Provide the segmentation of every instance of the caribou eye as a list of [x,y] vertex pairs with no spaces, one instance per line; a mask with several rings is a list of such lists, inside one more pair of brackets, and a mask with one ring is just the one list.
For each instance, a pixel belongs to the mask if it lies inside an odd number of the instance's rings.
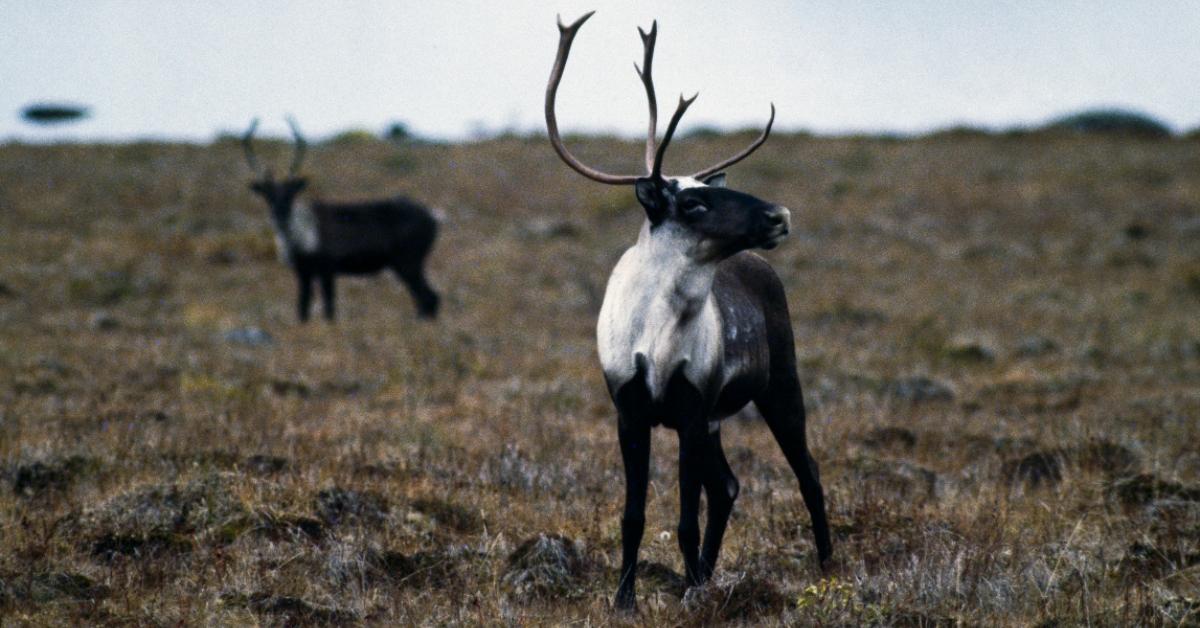
[[700,201],[693,199],[689,199],[683,203],[681,208],[684,215],[691,216],[698,215],[708,210],[707,207]]

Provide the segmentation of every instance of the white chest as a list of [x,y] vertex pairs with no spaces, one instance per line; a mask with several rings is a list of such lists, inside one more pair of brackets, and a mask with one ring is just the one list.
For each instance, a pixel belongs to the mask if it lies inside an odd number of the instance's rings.
[[276,246],[278,255],[283,262],[291,264],[294,254],[310,254],[316,252],[320,246],[318,225],[315,213],[308,203],[297,201],[294,206],[285,224],[274,224]]
[[646,384],[653,399],[661,400],[671,376],[680,368],[689,382],[701,390],[705,390],[719,371],[723,347],[720,311],[711,292],[711,276],[706,277],[707,270],[673,268],[669,260],[648,258],[645,251],[636,247],[626,252],[612,273],[608,284],[597,327],[598,352],[603,370],[611,385],[620,386],[636,377],[639,357],[647,363]]

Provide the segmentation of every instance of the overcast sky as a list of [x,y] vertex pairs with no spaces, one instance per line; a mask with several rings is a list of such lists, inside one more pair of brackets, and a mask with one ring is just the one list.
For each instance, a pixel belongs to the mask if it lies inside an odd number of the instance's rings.
[[[834,133],[868,131],[917,132],[960,123],[996,126],[1039,122],[1060,113],[1098,105],[1130,107],[1153,114],[1180,130],[1200,126],[1200,2],[1194,0],[890,1],[577,0],[404,1],[0,0],[0,139],[94,139],[179,138],[208,140],[221,131],[242,131],[252,116],[262,116],[265,133],[283,133],[282,115],[292,112],[312,137],[356,127],[376,131],[397,120],[426,135],[458,139],[480,131],[541,129],[544,86],[557,44],[556,11],[568,22],[593,7],[597,12],[578,35],[559,97],[559,124],[567,130],[640,134],[645,125],[645,103],[632,66],[642,52],[635,27],[659,20],[658,52],[654,67],[664,124],[679,91],[701,92],[684,125],[746,126],[762,124],[772,100],[778,106],[780,128]],[[89,121],[53,129],[32,126],[19,119],[20,107],[35,101],[72,101],[92,107]]]

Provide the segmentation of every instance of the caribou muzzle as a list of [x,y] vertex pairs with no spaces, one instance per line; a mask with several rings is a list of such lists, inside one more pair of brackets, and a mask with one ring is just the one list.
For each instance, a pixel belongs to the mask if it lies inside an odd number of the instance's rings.
[[761,248],[768,250],[775,248],[786,238],[790,231],[790,210],[785,207],[779,206],[773,206],[765,212],[765,222],[767,229]]

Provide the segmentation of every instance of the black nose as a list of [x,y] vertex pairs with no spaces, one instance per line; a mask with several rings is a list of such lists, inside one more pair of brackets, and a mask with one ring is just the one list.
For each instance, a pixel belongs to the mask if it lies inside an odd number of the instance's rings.
[[777,227],[784,224],[785,220],[784,215],[780,212],[771,211],[766,214],[766,218],[767,224],[771,227]]

